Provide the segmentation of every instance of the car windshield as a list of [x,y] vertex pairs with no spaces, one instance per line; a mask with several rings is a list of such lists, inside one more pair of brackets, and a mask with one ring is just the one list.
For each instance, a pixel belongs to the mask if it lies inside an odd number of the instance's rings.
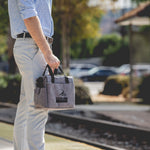
[[88,74],[93,74],[95,73],[100,69],[96,67],[94,68],[89,70]]
[[126,64],[124,65],[122,65],[118,70],[118,72],[124,72],[122,71],[126,70],[130,69],[130,65]]

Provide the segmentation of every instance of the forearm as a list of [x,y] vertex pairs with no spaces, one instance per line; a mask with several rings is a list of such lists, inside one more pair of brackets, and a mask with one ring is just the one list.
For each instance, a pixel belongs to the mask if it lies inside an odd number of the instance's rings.
[[45,54],[49,51],[50,52],[51,52],[52,55],[52,50],[51,50],[49,45],[47,41],[46,40],[44,33],[43,33],[41,25],[39,20],[37,16],[33,16],[35,17],[32,17],[25,19],[24,20],[25,25],[28,31],[31,35],[35,42],[38,46],[44,55]]
[[54,72],[54,69],[58,68],[58,67],[60,64],[60,62],[58,58],[54,55],[53,54],[43,32],[42,29],[40,22],[37,16],[33,17],[32,17],[25,19],[24,18],[24,22],[26,26],[28,31],[31,35],[35,42],[38,46],[44,55],[44,57],[47,63],[51,67],[53,72]]

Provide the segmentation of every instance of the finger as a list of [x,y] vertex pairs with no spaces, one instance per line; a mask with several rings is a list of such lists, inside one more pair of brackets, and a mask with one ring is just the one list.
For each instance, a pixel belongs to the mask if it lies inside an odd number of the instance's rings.
[[60,65],[60,61],[58,61],[58,67]]
[[53,73],[54,73],[54,68],[51,68]]
[[58,69],[59,65],[59,63],[57,61],[55,64],[55,68]]
[[58,69],[59,65],[58,65],[54,68]]

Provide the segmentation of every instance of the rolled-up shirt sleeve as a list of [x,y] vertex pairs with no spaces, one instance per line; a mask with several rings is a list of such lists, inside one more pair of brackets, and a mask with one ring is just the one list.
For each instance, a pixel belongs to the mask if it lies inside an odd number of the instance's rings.
[[20,14],[23,19],[31,18],[29,17],[37,16],[37,12],[35,8],[34,0],[17,0],[18,6],[20,13]]

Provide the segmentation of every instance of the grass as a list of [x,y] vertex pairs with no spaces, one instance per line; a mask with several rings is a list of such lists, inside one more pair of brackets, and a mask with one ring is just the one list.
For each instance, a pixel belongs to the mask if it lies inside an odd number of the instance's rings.
[[[58,137],[46,134],[45,133],[46,149],[47,150],[99,150],[101,149],[82,143],[73,141]],[[11,141],[13,140],[13,126],[5,123],[0,122],[0,138],[1,138]]]

